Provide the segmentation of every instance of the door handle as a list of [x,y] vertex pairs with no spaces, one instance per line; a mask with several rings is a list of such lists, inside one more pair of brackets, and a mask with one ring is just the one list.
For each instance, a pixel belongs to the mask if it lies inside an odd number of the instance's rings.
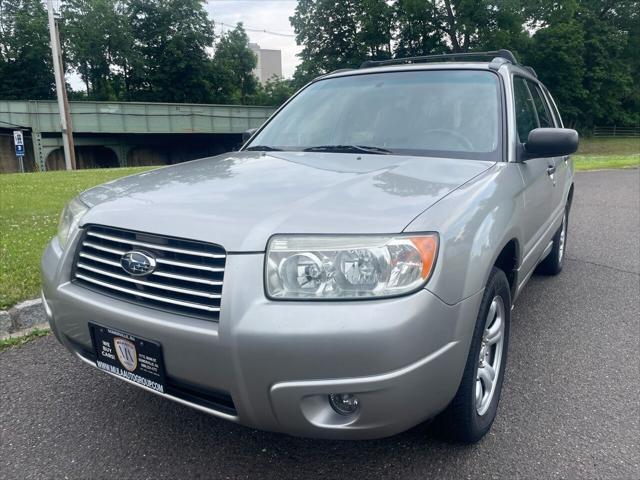
[[555,165],[549,165],[546,171],[549,176],[551,176],[556,173],[556,169]]

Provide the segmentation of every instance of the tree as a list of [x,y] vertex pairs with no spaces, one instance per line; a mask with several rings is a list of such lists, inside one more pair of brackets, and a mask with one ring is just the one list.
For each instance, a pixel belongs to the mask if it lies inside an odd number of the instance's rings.
[[536,19],[540,27],[533,36],[529,53],[525,55],[525,61],[536,68],[542,81],[548,85],[556,98],[565,121],[569,125],[588,130],[597,125],[633,124],[640,121],[637,87],[638,70],[637,53],[629,46],[633,39],[633,28],[637,29],[639,5],[637,1],[604,2],[593,0],[570,0],[559,3],[545,0],[534,7],[530,13],[531,17]]
[[274,77],[270,79],[263,85],[258,84],[256,92],[248,101],[249,104],[268,106],[280,106],[292,96],[295,92],[295,88],[292,80],[291,80]]
[[395,5],[395,16],[398,30],[396,56],[411,56],[450,52],[459,53],[477,50],[503,48],[507,45],[516,50],[526,42],[527,36],[523,28],[524,18],[523,8],[518,0],[500,0],[496,1],[480,0],[435,0],[431,1],[417,0],[398,0]]
[[53,97],[54,91],[54,79],[49,39],[47,14],[42,3],[38,0],[0,0],[0,98],[7,99],[48,99]]
[[368,58],[383,58],[390,52],[395,58],[443,53],[511,49],[525,64],[531,64],[552,91],[567,124],[588,130],[595,125],[640,123],[640,12],[640,3],[636,0],[488,0],[396,0],[392,2],[372,0],[299,0],[294,16],[290,20],[294,28],[298,44],[302,45],[301,61],[294,76],[297,87],[314,77],[335,69],[357,67],[360,62]]
[[395,51],[395,57],[410,57],[423,55],[443,53],[448,50],[441,31],[434,26],[433,8],[428,8],[424,1],[418,0],[398,0],[394,9],[394,13],[397,30],[396,36],[397,44]]
[[216,46],[213,62],[213,77],[216,87],[216,101],[222,103],[239,103],[244,104],[250,96],[255,94],[258,83],[253,71],[257,65],[257,57],[249,47],[249,38],[240,22],[234,29],[222,36]]
[[192,102],[203,103],[212,101],[214,89],[211,83],[211,62],[206,50],[212,48],[214,39],[213,24],[209,19],[204,8],[204,0],[128,0],[127,10],[133,43],[129,61],[131,70],[129,80],[132,99],[172,102]]
[[338,2],[331,0],[299,0],[294,15],[289,19],[296,34],[296,42],[304,47],[300,53],[301,63],[294,76],[297,85],[303,84],[316,76],[341,68],[354,68],[368,58],[389,58],[391,54],[391,38],[392,10],[385,0],[342,0]]
[[532,44],[528,53],[523,60],[527,64],[533,66],[540,78],[551,91],[563,117],[564,123],[569,126],[575,126],[578,120],[582,115],[582,105],[589,93],[583,88],[583,79],[585,74],[584,49],[584,33],[579,23],[571,21],[557,24],[541,29],[534,35]]
[[125,2],[114,0],[67,0],[62,6],[64,48],[71,66],[77,71],[85,84],[88,98],[95,100],[115,100],[126,96],[125,92],[129,69],[128,58],[131,52],[131,37],[125,12]]
[[391,58],[392,51],[393,11],[389,3],[385,0],[359,0],[357,12],[358,31],[356,42],[364,46],[364,52],[367,58],[376,60]]

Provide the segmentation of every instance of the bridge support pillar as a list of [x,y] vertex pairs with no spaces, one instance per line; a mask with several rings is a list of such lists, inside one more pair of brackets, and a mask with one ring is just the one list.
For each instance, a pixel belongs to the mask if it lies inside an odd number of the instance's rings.
[[44,149],[42,143],[42,136],[40,132],[34,130],[31,135],[32,139],[33,149],[35,160],[35,162],[40,172],[46,171],[46,157]]

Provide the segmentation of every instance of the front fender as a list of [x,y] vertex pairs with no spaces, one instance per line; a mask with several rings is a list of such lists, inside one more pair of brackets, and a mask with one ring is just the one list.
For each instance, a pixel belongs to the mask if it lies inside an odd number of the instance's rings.
[[518,222],[523,208],[523,183],[516,166],[510,163],[498,163],[484,173],[458,188],[412,221],[405,229],[406,232],[437,231],[440,235],[440,248],[435,270],[426,288],[451,306],[470,296],[484,288],[491,270],[504,246],[511,240],[515,240],[518,245],[522,245],[523,229]]

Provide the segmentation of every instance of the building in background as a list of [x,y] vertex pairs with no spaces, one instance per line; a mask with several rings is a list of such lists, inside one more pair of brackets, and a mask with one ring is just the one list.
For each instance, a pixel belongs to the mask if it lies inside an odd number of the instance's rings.
[[282,56],[280,50],[268,49],[262,49],[258,44],[250,43],[248,47],[257,55],[257,65],[254,71],[255,75],[263,85],[265,83],[270,79],[275,76],[282,79]]

